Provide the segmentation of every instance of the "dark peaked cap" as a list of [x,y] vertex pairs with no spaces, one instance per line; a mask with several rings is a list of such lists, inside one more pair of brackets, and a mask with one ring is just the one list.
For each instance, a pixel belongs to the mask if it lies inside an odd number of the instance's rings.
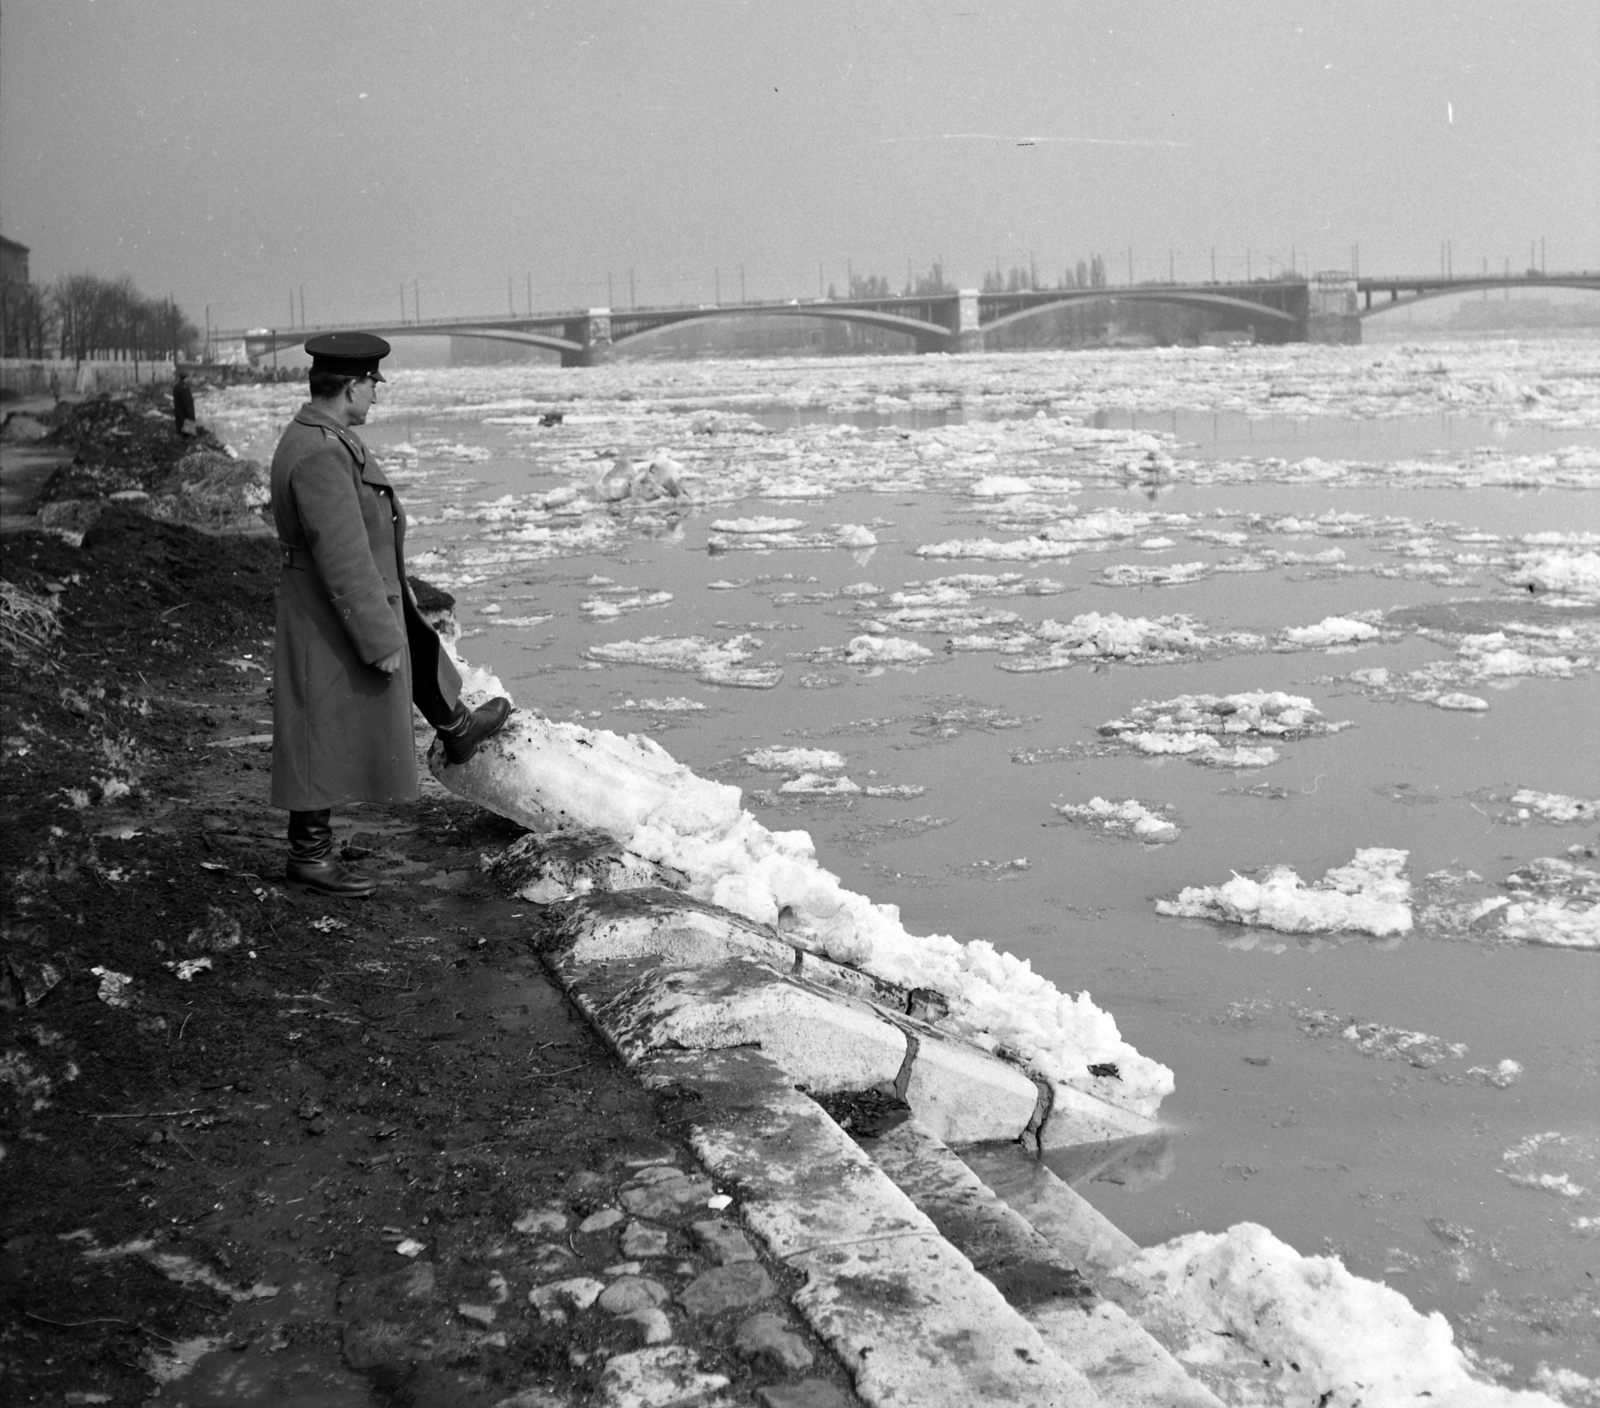
[[305,340],[304,349],[313,357],[312,370],[351,377],[373,376],[380,381],[385,380],[378,371],[379,361],[390,353],[391,347],[387,341],[375,335],[361,332],[333,332],[314,336]]

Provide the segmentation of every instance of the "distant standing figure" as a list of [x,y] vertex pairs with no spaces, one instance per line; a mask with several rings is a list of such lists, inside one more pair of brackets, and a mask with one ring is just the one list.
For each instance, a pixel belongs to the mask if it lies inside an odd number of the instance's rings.
[[271,503],[282,559],[274,656],[271,805],[289,811],[287,880],[322,894],[360,897],[375,889],[375,881],[345,867],[332,853],[331,808],[350,802],[410,801],[419,796],[411,711],[413,702],[436,731],[448,764],[460,765],[507,722],[511,703],[501,697],[470,711],[460,702],[461,679],[438,637],[422,619],[407,580],[404,558],[405,515],[388,480],[355,431],[375,404],[380,360],[391,350],[386,340],[364,333],[328,333],[308,339],[310,398],[283,433],[271,465]]
[[190,385],[187,372],[178,371],[173,390],[173,397],[175,428],[181,438],[193,438],[197,433],[196,408],[192,389]]

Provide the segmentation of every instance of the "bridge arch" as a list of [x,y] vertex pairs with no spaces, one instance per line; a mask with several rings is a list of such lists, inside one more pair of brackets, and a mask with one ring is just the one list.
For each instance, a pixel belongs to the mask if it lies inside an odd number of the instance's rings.
[[941,324],[883,310],[818,303],[791,304],[787,303],[746,307],[712,308],[687,311],[680,316],[652,317],[646,325],[633,330],[627,330],[628,314],[612,314],[612,348],[620,351],[639,341],[670,331],[730,317],[752,318],[775,317],[792,319],[805,318],[846,322],[905,334],[916,338],[921,343],[931,339],[947,340],[952,330]]
[[1059,297],[1008,313],[980,325],[980,332],[985,333],[1026,321],[1058,308],[1096,301],[1124,301],[1161,303],[1234,312],[1246,319],[1298,327],[1301,321],[1296,315],[1261,303],[1217,293],[1151,288],[1114,289],[1100,288],[1063,292]]
[[[366,329],[389,340],[413,337],[461,337],[534,346],[566,355],[582,353],[582,345],[570,339],[539,331],[468,325],[422,325],[376,326]],[[253,363],[277,350],[302,346],[308,338],[318,334],[313,330],[275,331],[256,335],[246,334],[244,341],[247,356]]]
[[[1403,296],[1374,301],[1358,310],[1358,316],[1364,319],[1424,301],[1493,289],[1536,289],[1555,288],[1600,294],[1600,278],[1564,278],[1532,279],[1524,275],[1455,282],[1449,287],[1421,287],[1404,292]],[[1402,285],[1393,290],[1400,293]]]

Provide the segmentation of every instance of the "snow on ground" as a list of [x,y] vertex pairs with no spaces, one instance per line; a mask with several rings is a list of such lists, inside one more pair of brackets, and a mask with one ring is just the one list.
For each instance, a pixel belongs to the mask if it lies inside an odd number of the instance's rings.
[[1237,874],[1220,886],[1184,888],[1175,900],[1157,900],[1156,911],[1166,916],[1203,918],[1293,933],[1361,932],[1383,937],[1407,933],[1412,929],[1411,886],[1402,874],[1408,854],[1405,850],[1370,848],[1358,850],[1350,864],[1328,870],[1322,879],[1309,885],[1287,865],[1269,868],[1258,881]]
[[1475,1375],[1442,1313],[1419,1314],[1402,1294],[1379,1282],[1353,1276],[1336,1256],[1303,1256],[1259,1225],[1242,1222],[1219,1234],[1197,1232],[1142,1251],[1111,1274],[1119,1295],[1195,1375],[1225,1393],[1227,1403],[1259,1405],[1303,1404],[1329,1408],[1415,1408],[1421,1402],[1463,1408],[1559,1408],[1545,1393],[1500,1388]]
[[1163,808],[1153,809],[1135,799],[1113,802],[1095,795],[1085,804],[1053,804],[1053,810],[1070,821],[1088,826],[1110,835],[1131,838],[1151,843],[1165,843],[1178,839],[1179,826],[1164,813],[1171,809]]

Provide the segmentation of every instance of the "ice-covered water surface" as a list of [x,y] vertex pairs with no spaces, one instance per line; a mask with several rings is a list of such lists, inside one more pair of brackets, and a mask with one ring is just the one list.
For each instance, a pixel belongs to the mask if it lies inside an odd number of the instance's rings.
[[[1592,1282],[1600,1127],[1594,1113],[1600,957],[1583,946],[1594,925],[1600,698],[1600,393],[1593,342],[786,362],[616,364],[591,371],[527,368],[396,374],[368,431],[413,511],[413,562],[460,596],[465,649],[551,717],[652,736],[701,774],[733,785],[773,832],[803,829],[848,888],[899,908],[907,930],[990,942],[1112,1013],[1131,1045],[1177,1072],[1168,1157],[1105,1170],[1082,1190],[1146,1245],[1254,1221],[1303,1253],[1330,1253],[1433,1310],[1509,1384],[1600,1374]],[[243,450],[262,450],[298,395],[271,388],[239,391],[205,410]],[[1172,432],[1210,413],[1264,429],[1201,447]],[[1346,909],[1374,923],[1310,924]]]

